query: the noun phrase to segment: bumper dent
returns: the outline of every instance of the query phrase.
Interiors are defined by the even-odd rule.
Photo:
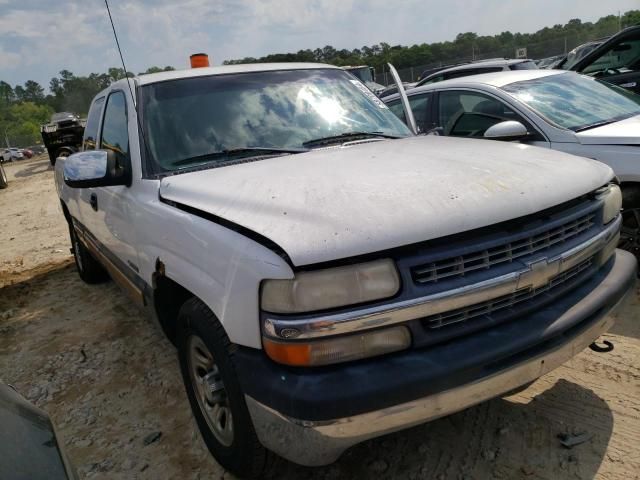
[[[287,417],[247,395],[246,400],[258,437],[265,447],[285,458],[299,464],[310,466],[326,465],[335,461],[348,448],[365,440],[410,427],[451,414],[500,395],[532,381],[558,367],[583,350],[609,329],[614,321],[614,312],[631,297],[636,273],[636,260],[631,254],[617,250],[614,266],[598,287],[562,315],[568,319],[580,319],[584,326],[571,337],[544,350],[536,353],[492,374],[464,384],[405,403],[349,417],[325,421],[311,421]],[[619,288],[622,282],[630,285],[625,294],[614,306],[608,309],[601,306],[610,304],[612,292]]]

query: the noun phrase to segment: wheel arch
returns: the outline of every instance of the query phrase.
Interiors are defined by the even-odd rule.
[[[168,339],[175,345],[176,343],[177,322],[179,310],[183,306],[185,302],[192,298],[198,298],[195,294],[174,280],[164,275],[164,271],[160,272],[156,271],[153,280],[153,298],[152,303],[155,315]]]

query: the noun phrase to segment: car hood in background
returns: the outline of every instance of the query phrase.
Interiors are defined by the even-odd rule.
[[[478,228],[534,213],[578,197],[603,185],[613,177],[613,171],[604,164],[555,151],[520,144],[429,136],[396,139],[325,149],[166,177],[161,180],[160,198],[206,212],[256,232],[278,244],[297,266],[319,263],[385,250]]]
[[[640,114],[630,118],[580,132],[576,133],[578,140],[581,144],[602,145],[640,145]]]

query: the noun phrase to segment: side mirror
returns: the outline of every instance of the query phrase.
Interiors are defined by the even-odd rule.
[[[523,139],[525,137],[529,135],[529,133],[524,125],[518,121],[508,120],[495,124],[487,129],[484,134],[484,138],[489,139],[510,141]]]
[[[91,150],[73,154],[63,159],[64,163],[63,168],[64,180],[67,185],[74,188],[84,188],[108,186],[123,185],[130,185],[131,181],[131,173],[128,165],[120,165],[117,160],[115,152],[108,150]]]

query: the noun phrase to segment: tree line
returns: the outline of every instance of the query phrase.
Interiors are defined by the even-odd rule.
[[[6,147],[7,143],[11,146],[26,146],[41,143],[40,126],[48,122],[53,113],[66,111],[85,116],[93,98],[98,92],[106,88],[113,82],[128,76],[133,76],[132,72],[125,73],[123,68],[109,68],[106,73],[92,73],[87,76],[77,76],[67,70],[60,71],[58,76],[51,79],[48,94],[39,83],[28,79],[24,84],[13,87],[5,81],[0,81],[0,140],[2,145]],[[175,69],[169,66],[163,68],[154,66],[139,74],[153,73]]]
[[[437,64],[444,64],[461,60],[494,57],[513,57],[516,49],[526,47],[529,58],[539,58],[565,52],[586,41],[609,36],[630,25],[640,24],[640,10],[631,10],[619,16],[613,15],[602,17],[595,22],[583,22],[579,19],[573,19],[566,23],[543,28],[533,33],[514,33],[507,31],[494,35],[480,36],[472,32],[460,33],[451,41],[415,44],[407,46],[384,43],[352,49],[337,49],[329,45],[322,48],[300,50],[295,53],[270,54],[260,58],[248,57],[222,62],[228,64],[267,62],[322,62],[340,66],[364,64],[375,67],[377,71],[382,71],[386,63],[390,62],[399,69]],[[40,125],[48,120],[53,112],[68,111],[85,116],[92,98],[111,83],[132,74],[120,68],[109,68],[106,73],[92,73],[87,76],[77,76],[67,70],[63,70],[49,82],[48,93],[39,83],[28,79],[24,84],[13,87],[6,82],[0,80],[0,135],[4,134],[3,145],[7,138],[12,146],[38,143],[40,136]],[[173,70],[173,66],[162,67],[152,67],[141,73],[153,73],[161,71]]]
[[[528,57],[535,59],[558,54],[568,51],[580,44],[590,40],[606,37],[618,32],[622,28],[640,23],[640,10],[630,10],[620,16],[612,15],[601,17],[597,22],[583,22],[579,19],[573,19],[563,25],[559,24],[541,29],[534,33],[513,33],[508,30],[495,35],[480,36],[472,32],[460,33],[451,41],[415,44],[410,46],[394,45],[384,43],[352,49],[337,49],[329,45],[322,48],[300,50],[294,53],[284,53],[272,54],[257,58],[251,57],[225,61],[224,64],[234,64],[264,62],[317,62],[328,63],[340,66],[351,65],[367,65],[375,67],[376,71],[382,71],[388,61],[398,69],[421,66],[451,63],[455,61],[499,57],[514,58],[516,49],[526,47]]]

